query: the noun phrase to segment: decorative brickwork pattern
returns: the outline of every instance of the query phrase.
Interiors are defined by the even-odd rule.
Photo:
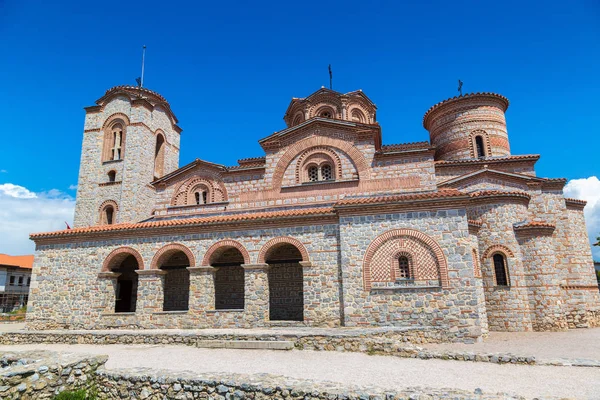
[[[281,187],[284,174],[288,166],[296,156],[314,147],[331,147],[336,148],[346,153],[352,161],[358,173],[360,178],[366,178],[370,167],[362,153],[357,148],[347,141],[321,136],[316,136],[303,139],[290,146],[279,159],[274,169],[272,181],[272,187],[277,188]]]
[[[234,248],[238,250],[243,256],[244,264],[250,264],[250,256],[248,252],[244,246],[240,243],[234,240],[223,240],[214,244],[208,249],[203,257],[202,266],[210,266],[212,262],[220,256],[224,252],[230,248]]]
[[[308,252],[303,244],[299,241],[291,237],[280,237],[269,240],[267,243],[265,243],[259,252],[257,259],[257,263],[262,264],[266,262],[266,257],[269,252],[273,249],[282,244],[289,244],[295,247],[300,253],[302,257],[302,261],[310,261]]]
[[[515,257],[514,253],[507,247],[503,245],[492,245],[486,249],[482,256],[484,259],[490,257],[494,254],[498,252],[502,253],[507,257]]]
[[[403,252],[408,253],[413,261],[415,278],[423,280],[440,280],[440,285],[448,287],[448,277],[447,264],[442,249],[433,239],[420,232],[408,229],[401,229],[386,232],[375,239],[369,246],[365,254],[363,264],[364,286],[365,290],[370,290],[373,282],[392,282],[396,275],[392,267],[395,258]]]
[[[157,269],[161,268],[162,264],[168,260],[173,255],[178,252],[183,252],[187,258],[188,264],[187,266],[192,267],[196,267],[195,258],[193,254],[187,246],[180,244],[170,244],[163,247],[157,251],[152,260],[150,269]]]
[[[309,181],[307,178],[308,166],[313,162],[318,165],[328,161],[333,168],[333,175],[334,179],[340,179],[342,175],[342,164],[340,158],[337,153],[326,147],[316,147],[307,150],[299,156],[296,162],[296,183],[298,184]]]
[[[111,252],[104,260],[101,272],[108,272],[117,267],[130,255],[134,256],[138,264],[138,269],[144,269],[144,264],[143,259],[139,252],[134,249],[130,247],[119,247]]]

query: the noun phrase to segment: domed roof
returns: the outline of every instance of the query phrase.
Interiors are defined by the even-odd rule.
[[[478,92],[476,93],[470,93],[459,96],[456,96],[445,100],[434,105],[428,109],[423,118],[423,125],[427,130],[428,123],[428,119],[434,111],[452,103],[460,102],[464,100],[471,99],[488,97],[486,98],[493,98],[499,100],[503,103],[504,107],[503,111],[506,111],[509,105],[509,100],[505,97],[499,94],[490,92]]]

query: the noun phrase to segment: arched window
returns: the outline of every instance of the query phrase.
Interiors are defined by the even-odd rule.
[[[111,143],[110,156],[110,160],[121,160],[122,158],[123,128],[122,124],[118,123],[112,126],[111,133]]]
[[[208,202],[208,195],[207,191],[198,191],[194,193],[196,205],[207,204]]]
[[[107,175],[108,175],[108,181],[111,182],[115,182],[116,176],[116,171],[112,170],[110,171],[109,171]]]
[[[102,225],[110,225],[115,223],[116,219],[116,215],[118,208],[116,202],[109,200],[102,204],[100,209],[100,213],[99,224]]]
[[[324,164],[320,167],[321,171],[321,180],[325,181],[334,179],[333,178],[332,169],[331,165],[327,164]]]
[[[113,224],[114,210],[114,208],[113,207],[109,205],[104,208],[104,218],[105,224],[109,224],[107,225]]]
[[[366,119],[363,113],[359,110],[355,108],[351,112],[351,120],[357,122],[364,123]]]
[[[319,179],[319,169],[317,166],[313,165],[308,168],[308,178],[310,182],[317,182]]]
[[[410,267],[409,260],[407,256],[401,256],[398,258],[399,276],[396,278],[403,279],[409,279],[411,278],[410,271]]]
[[[333,167],[328,163],[322,163],[318,165],[313,164],[309,165],[306,171],[306,178],[305,182],[310,182],[331,181],[335,179]]]
[[[164,144],[165,140],[163,134],[158,134],[156,138],[155,154],[155,158],[154,163],[155,163],[154,170],[154,179],[158,179],[164,175],[164,160],[165,146]]]
[[[476,153],[477,158],[484,158],[485,156],[485,151],[483,137],[479,135],[475,137]]]
[[[494,270],[496,279],[496,286],[509,286],[508,273],[507,268],[506,259],[504,255],[500,253],[495,253],[493,257]]]
[[[330,111],[328,110],[323,111],[320,115],[321,117],[326,118],[332,118],[332,115]]]

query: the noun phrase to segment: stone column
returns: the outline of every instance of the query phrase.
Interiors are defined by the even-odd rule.
[[[102,272],[98,274],[98,280],[99,288],[101,295],[99,300],[98,307],[100,314],[109,313],[115,313],[116,296],[117,282],[119,277],[122,273],[108,272]]]
[[[140,314],[149,314],[163,311],[164,295],[164,283],[166,272],[160,269],[150,269],[148,270],[137,270],[138,278],[137,300],[136,307],[136,313]]]
[[[201,266],[197,267],[188,267],[187,269],[190,273],[190,284],[189,307],[189,312],[196,315],[204,315],[206,311],[210,311],[215,310],[215,294],[214,279],[217,268],[209,266]]]
[[[241,264],[245,271],[245,310],[244,315],[247,327],[265,326],[269,320],[269,301],[268,264]]]

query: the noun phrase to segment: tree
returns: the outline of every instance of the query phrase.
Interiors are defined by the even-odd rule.
[[[598,241],[593,245],[595,246],[599,246],[600,248],[600,237],[599,235],[596,239]]]

